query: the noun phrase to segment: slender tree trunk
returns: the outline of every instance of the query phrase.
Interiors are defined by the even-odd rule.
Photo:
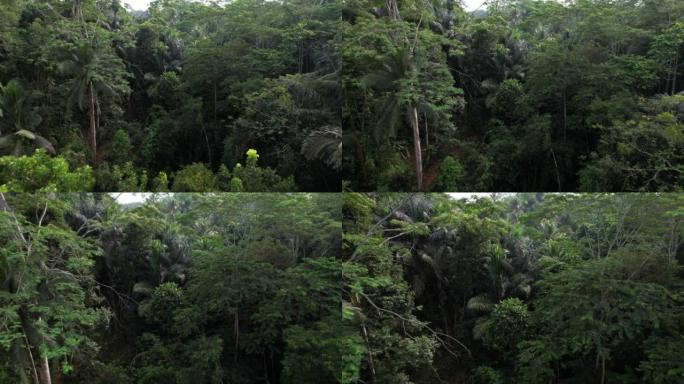
[[[234,354],[235,352],[234,362],[236,363],[238,362],[239,348],[239,310],[236,306],[236,310],[234,318],[235,337]]]
[[[369,341],[367,330],[365,324],[363,322],[362,327],[364,337],[364,341],[366,345],[366,348],[368,352],[369,363],[369,367],[371,372],[371,379],[373,384],[377,383],[376,382],[376,375],[373,356],[372,355],[371,347]]]
[[[447,334],[451,334],[451,329],[449,325],[448,318],[448,314],[445,307],[444,303],[440,303],[440,310],[442,318],[443,326],[444,329]]]
[[[298,48],[298,69],[297,69],[299,74],[303,73],[304,67],[304,43],[300,41]]]
[[[678,219],[674,219],[670,221],[670,232],[668,238],[668,251],[667,249],[668,257],[668,261],[672,264],[676,263],[677,250],[679,246],[680,241],[679,240],[679,225],[681,221]]]
[[[564,89],[563,94],[563,141],[566,142],[567,136],[567,107],[566,92]]]
[[[32,350],[32,346],[38,341],[29,339],[28,331],[32,326],[26,310],[27,309],[23,308],[19,312],[19,317],[26,347],[26,351],[29,357],[33,379],[35,384],[43,384],[50,383],[49,370],[49,366],[47,372],[47,382],[46,380],[42,360],[40,366],[37,366]],[[40,357],[41,361],[42,357]]]
[[[556,179],[557,179],[558,191],[561,192],[562,190],[561,186],[561,182],[559,170],[557,160],[555,154],[555,152],[553,148],[551,148],[551,152],[555,167]]]
[[[678,69],[678,62],[679,54],[677,53],[675,54],[673,70],[672,89],[671,94],[674,95],[676,91],[676,84]]]
[[[409,106],[409,118],[413,134],[414,149],[415,163],[416,167],[417,187],[417,191],[422,191],[422,181],[423,177],[422,160],[422,154],[417,110],[415,106]]]
[[[97,141],[96,137],[97,131],[95,117],[95,105],[93,88],[92,81],[89,84],[89,104],[88,104],[90,124],[90,144],[92,155],[92,162],[94,167],[96,165],[97,155]]]
[[[33,380],[34,384],[40,384],[38,377],[38,374],[36,368],[35,362],[32,351],[31,350],[31,346],[25,331],[24,329],[24,340],[27,354],[28,354],[29,359],[31,366],[31,373]]]
[[[430,159],[429,140],[428,122],[426,113],[425,115],[424,113],[425,125],[425,130],[426,146],[427,160],[429,163]]]
[[[239,305],[236,305],[234,320],[235,343],[234,346],[234,362],[236,363],[238,362],[239,348]],[[235,251],[235,265],[233,274],[233,278],[237,284],[238,275],[239,253]]]

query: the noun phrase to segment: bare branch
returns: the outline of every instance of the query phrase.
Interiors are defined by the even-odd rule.
[[[473,356],[471,352],[462,342],[450,335],[440,332],[434,330],[425,323],[415,319],[407,318],[391,310],[380,307],[372,301],[368,295],[362,292],[359,293],[364,299],[379,312],[388,313],[402,320],[403,321],[411,323],[420,328],[426,329],[429,332],[436,338],[448,353],[455,357],[460,357],[459,355],[449,348],[449,344],[443,339],[445,338],[455,342],[463,348],[467,352],[469,356]]]

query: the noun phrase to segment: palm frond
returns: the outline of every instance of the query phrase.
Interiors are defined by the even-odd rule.
[[[341,167],[342,159],[342,131],[340,126],[325,126],[312,132],[304,139],[301,149],[301,153],[309,160],[318,159],[323,161],[330,167],[337,170]]]
[[[489,295],[485,293],[474,296],[467,301],[467,308],[472,311],[477,312],[486,313],[490,312],[493,308],[495,304]]]
[[[133,292],[138,293],[144,295],[148,295],[152,293],[153,287],[148,282],[142,281],[134,284],[133,288]]]
[[[490,325],[490,323],[486,317],[482,317],[477,319],[472,331],[473,337],[476,340],[480,340],[482,337],[487,331]]]
[[[383,136],[391,138],[396,136],[397,128],[399,124],[401,115],[400,110],[400,105],[396,97],[390,96],[389,95],[380,99],[381,106],[378,115],[378,119],[373,132],[375,140],[380,142]]]

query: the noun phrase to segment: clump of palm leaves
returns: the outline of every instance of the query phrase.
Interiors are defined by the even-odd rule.
[[[5,85],[0,84],[0,155],[10,155],[17,156],[33,153],[36,149],[41,148],[45,149],[49,154],[55,154],[55,150],[51,142],[47,139],[37,134],[35,130],[42,120],[37,107],[32,107],[31,103],[32,99],[32,95],[28,92],[18,80],[12,80]]]
[[[472,312],[480,315],[473,328],[473,335],[474,339],[480,339],[487,327],[488,316],[498,302],[504,299],[513,297],[525,300],[529,298],[532,292],[532,285],[537,266],[536,264],[537,256],[533,241],[527,237],[523,237],[516,240],[510,245],[511,249],[504,248],[501,244],[490,244],[487,251],[482,259],[484,269],[487,275],[490,286],[488,290],[472,297],[468,300],[467,307]]]

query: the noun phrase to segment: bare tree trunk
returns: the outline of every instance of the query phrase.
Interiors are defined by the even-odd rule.
[[[97,131],[95,117],[95,106],[93,88],[92,81],[89,85],[89,104],[88,104],[90,124],[90,144],[92,155],[92,162],[94,167],[96,165],[97,155],[97,141],[96,137]]]
[[[74,20],[78,21],[82,20],[81,1],[82,0],[74,0],[72,4],[72,16]]]
[[[400,19],[400,15],[397,0],[386,0],[386,4],[388,12],[389,17],[394,20],[398,20]]]
[[[409,106],[409,118],[413,134],[414,150],[415,164],[416,168],[417,186],[417,190],[420,191],[422,190],[422,181],[423,177],[422,160],[422,156],[420,136],[418,119],[417,110],[414,106]]]
[[[41,360],[40,375],[42,383],[43,384],[52,384],[49,362],[46,356],[41,356]]]
[[[429,140],[428,122],[427,115],[428,114],[424,114],[425,124],[425,128],[426,148],[427,160],[429,163],[430,159]]]
[[[212,162],[212,155],[210,143],[208,137],[208,136],[204,122],[202,118],[200,118],[200,126],[204,137],[207,150],[207,152],[209,159],[209,163],[211,166]]]

